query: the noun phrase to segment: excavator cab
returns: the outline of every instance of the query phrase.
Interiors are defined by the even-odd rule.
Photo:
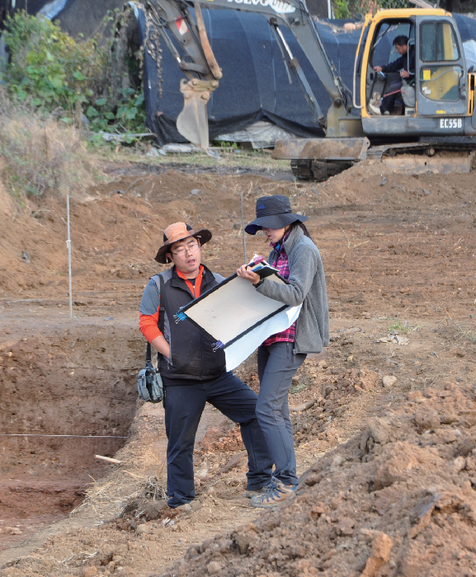
[[[451,15],[440,9],[398,10],[398,18],[393,10],[379,12],[367,21],[367,36],[365,44],[361,47],[362,55],[361,59],[362,65],[359,75],[363,133],[371,137],[378,136],[385,137],[396,133],[415,138],[425,135],[444,136],[450,129],[452,135],[464,134],[464,118],[471,114],[468,98],[468,78],[462,45],[458,30]],[[407,82],[403,82],[402,87],[398,89],[400,71],[381,73],[374,70],[375,66],[385,66],[398,58],[393,41],[398,36],[405,36],[408,40],[406,56],[408,60],[406,67],[412,74],[410,97],[404,98]],[[381,115],[379,105],[384,97],[392,94],[392,90],[400,92],[395,112],[385,116]],[[414,57],[414,71],[409,62]]]

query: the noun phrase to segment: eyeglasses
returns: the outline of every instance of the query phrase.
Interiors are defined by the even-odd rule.
[[[200,246],[197,240],[196,241],[195,239],[190,241],[184,245],[180,246],[177,250],[170,252],[175,256],[184,256],[188,251],[193,252],[195,252],[199,247]]]

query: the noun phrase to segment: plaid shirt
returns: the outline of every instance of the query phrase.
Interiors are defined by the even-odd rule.
[[[278,251],[278,257],[273,266],[278,269],[278,273],[286,280],[288,280],[290,274],[288,258],[284,248],[284,241],[289,237],[289,231],[283,238],[281,242],[276,245],[272,243],[270,246]],[[279,333],[269,336],[262,344],[262,346],[269,346],[277,342],[295,342],[296,321],[287,329]]]

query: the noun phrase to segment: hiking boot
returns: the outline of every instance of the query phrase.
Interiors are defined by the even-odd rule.
[[[259,508],[269,508],[274,507],[292,495],[296,489],[298,485],[284,485],[280,480],[275,479],[268,487],[265,491],[258,495],[255,495],[251,500],[251,506]]]
[[[273,481],[269,481],[267,484],[262,487],[258,489],[248,489],[246,492],[246,497],[250,499],[251,499],[255,496],[260,495],[267,491],[270,486],[272,485]]]

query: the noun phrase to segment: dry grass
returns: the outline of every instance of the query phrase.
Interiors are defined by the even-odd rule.
[[[271,150],[239,150],[231,152],[225,148],[211,148],[211,155],[204,151],[196,151],[189,153],[168,153],[164,156],[154,154],[153,149],[157,148],[157,144],[149,142],[140,142],[134,147],[118,146],[114,148],[104,146],[98,149],[98,153],[103,160],[109,162],[136,162],[143,163],[148,166],[159,166],[165,168],[172,163],[172,168],[177,168],[182,165],[185,169],[189,165],[195,165],[205,168],[213,168],[219,171],[221,167],[227,169],[234,168],[256,170],[261,172],[286,171],[290,171],[290,162],[286,160],[275,160],[271,158]]]
[[[127,444],[120,452],[122,464],[111,469],[105,477],[92,483],[86,492],[84,501],[72,511],[70,515],[75,515],[93,511],[95,516],[102,521],[111,520],[120,516],[128,505],[136,499],[154,500],[159,501],[166,498],[166,462],[157,456],[156,451],[148,445],[147,441],[138,440],[151,433],[138,428],[136,440]],[[144,418],[142,413],[136,416],[136,424]]]
[[[230,152],[225,149],[214,149],[213,156],[204,152],[191,154],[169,154],[157,157],[147,156],[152,144],[140,144],[135,147],[115,147],[103,146],[94,150],[90,148],[78,129],[73,126],[68,126],[58,121],[55,114],[45,116],[20,103],[10,101],[0,86],[0,211],[11,213],[20,210],[32,199],[50,196],[64,196],[84,197],[90,187],[107,178],[101,167],[105,162],[131,162],[166,167],[170,164],[175,168],[181,165],[196,165],[219,169],[235,168],[265,171],[289,170],[289,162],[272,160],[269,151],[256,152],[250,151]],[[14,200],[13,208],[10,204],[10,198]]]
[[[14,205],[13,201],[11,197],[8,193],[0,177],[0,213],[9,214],[13,211]],[[5,168],[5,164],[2,158],[0,158],[0,175],[2,174]]]
[[[29,196],[60,195],[82,195],[93,184],[103,177],[96,164],[93,154],[88,151],[77,130],[71,126],[63,125],[51,116],[43,117],[24,107],[9,101],[4,94],[0,92],[0,158],[3,162],[0,167],[3,186],[14,199],[25,202]]]
[[[166,481],[164,469],[159,470],[157,475],[150,476],[139,474],[123,469],[119,469],[101,480],[93,483],[86,493],[84,501],[72,511],[70,515],[75,515],[88,509],[92,509],[95,515],[103,521],[113,519],[121,515],[127,505],[135,499],[162,500],[166,498]]]

